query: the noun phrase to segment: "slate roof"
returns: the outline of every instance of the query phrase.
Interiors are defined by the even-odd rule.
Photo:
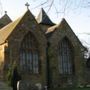
[[[15,28],[25,16],[27,13],[28,15],[28,11],[30,13],[29,9],[23,16],[12,22],[7,25],[1,29],[0,30],[0,44],[3,44],[6,40],[8,37],[12,32]]]
[[[46,32],[46,34],[53,32],[57,29],[55,28],[57,28],[61,27],[59,28],[69,26],[70,27],[65,19],[63,18],[60,23],[53,26],[49,28],[48,29]]]
[[[41,10],[37,18],[37,22],[40,24],[51,25],[51,26],[55,25],[50,19],[42,7]]]
[[[5,26],[11,22],[12,22],[12,21],[8,15],[6,13],[4,16],[0,18],[0,28],[4,27]]]

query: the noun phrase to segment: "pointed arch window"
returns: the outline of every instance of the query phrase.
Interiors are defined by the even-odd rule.
[[[58,51],[59,49],[58,54],[58,60],[59,66],[58,64],[59,68],[59,73],[62,74],[66,75],[69,74],[67,75],[73,74],[74,70],[73,56],[73,51],[70,43],[68,39],[66,38],[65,38],[60,42],[59,43]]]
[[[21,44],[20,53],[20,67],[22,71],[27,71],[31,73],[39,73],[39,54],[37,48],[37,44],[35,39],[31,33],[30,33],[26,35],[23,40]]]

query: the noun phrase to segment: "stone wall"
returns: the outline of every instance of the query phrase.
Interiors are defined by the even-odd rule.
[[[27,13],[20,22],[14,29],[10,35],[8,36],[7,40],[8,46],[3,49],[5,49],[3,53],[1,52],[3,55],[1,56],[5,55],[4,59],[5,63],[5,66],[4,71],[7,72],[8,68],[10,68],[13,63],[15,63],[18,69],[18,71],[22,78],[22,82],[25,81],[27,85],[31,85],[31,87],[35,86],[40,85],[44,88],[47,84],[47,81],[50,85],[50,86],[54,88],[59,87],[64,87],[63,83],[61,83],[62,76],[59,74],[58,67],[58,43],[65,37],[69,40],[72,46],[74,53],[74,59],[73,59],[75,67],[75,74],[72,76],[70,77],[73,77],[73,84],[75,85],[79,85],[84,83],[84,77],[83,79],[84,71],[84,60],[82,52],[83,47],[82,46],[80,42],[69,26],[66,24],[61,27],[62,26],[58,26],[57,28],[52,34],[49,38],[46,38],[44,32],[47,27],[45,26],[42,32],[42,26],[41,28],[35,20],[30,13]],[[20,70],[19,60],[20,60],[19,53],[21,45],[22,42],[24,38],[28,33],[31,33],[35,38],[38,44],[39,57],[40,65],[40,69],[38,74],[31,74],[26,72],[22,73]],[[49,41],[49,46],[48,44]]]
[[[3,72],[5,60],[5,56],[4,51],[5,53],[5,47],[7,47],[7,43],[3,43],[5,44],[0,45],[0,79],[4,78],[3,77]]]
[[[43,32],[42,31],[40,27],[38,27],[36,22],[35,21],[29,22],[31,23],[26,22],[26,20],[24,21],[19,25],[17,27],[8,38],[8,46],[9,47],[5,48],[5,59],[7,63],[6,63],[7,65],[5,66],[11,66],[11,64],[16,63],[17,68],[18,66],[18,71],[22,78],[22,80],[26,80],[26,81],[28,80],[30,84],[34,85],[38,83],[39,83],[43,86],[47,85],[46,84],[46,45],[47,47],[46,42],[47,42]],[[26,72],[22,73],[19,68],[19,54],[20,46],[24,37],[25,36],[29,33],[31,33],[36,40],[38,44],[37,43],[39,54],[40,67],[39,74],[31,74]],[[29,27],[28,23],[29,24],[31,25]],[[33,24],[35,25],[32,25]],[[7,68],[6,69],[7,71]]]
[[[69,40],[72,46],[74,53],[74,59],[73,59],[75,67],[75,74],[72,76],[70,77],[73,78],[73,85],[76,86],[77,86],[84,83],[85,82],[84,75],[85,74],[84,71],[84,58],[82,52],[83,47],[82,46],[80,42],[73,32],[70,27],[66,25],[67,26],[61,27],[63,28],[59,27],[52,33],[52,34],[49,39],[48,38],[50,45],[49,50],[48,54],[49,52],[50,67],[50,73],[52,82],[51,87],[63,87],[66,85],[63,85],[62,81],[61,83],[62,76],[60,76],[58,66],[58,43],[65,37]]]

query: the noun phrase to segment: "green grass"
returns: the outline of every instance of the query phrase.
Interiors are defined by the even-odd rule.
[[[59,89],[62,90],[90,90],[90,88],[66,88],[64,89]]]
[[[49,90],[90,90],[90,88],[56,88],[54,89],[55,88]]]

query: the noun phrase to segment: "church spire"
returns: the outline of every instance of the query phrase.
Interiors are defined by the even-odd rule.
[[[41,10],[39,14],[38,15],[37,19],[38,23],[42,24],[51,25],[51,26],[55,24],[50,20],[50,19],[42,7]]]

